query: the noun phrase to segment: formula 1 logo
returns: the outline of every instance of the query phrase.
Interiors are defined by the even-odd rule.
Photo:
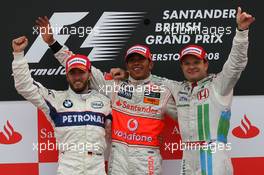
[[[89,53],[88,57],[93,61],[98,61],[111,60],[118,55],[119,51],[135,29],[137,24],[139,24],[142,19],[145,12],[104,12],[93,28],[92,28],[87,37],[79,48],[88,48],[93,47],[92,51]],[[85,18],[90,12],[56,12],[50,17],[50,21],[51,27],[55,26],[57,30],[53,31],[54,36],[57,41],[63,44],[70,38],[70,34],[59,34],[63,26],[70,25],[74,24]],[[38,63],[42,58],[48,49],[48,44],[44,43],[40,34],[34,42],[26,54],[29,63]]]

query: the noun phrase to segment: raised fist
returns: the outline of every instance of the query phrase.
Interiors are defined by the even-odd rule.
[[[20,52],[24,51],[24,50],[28,44],[28,39],[24,36],[20,36],[22,37],[17,38],[12,41],[13,52]]]
[[[244,30],[248,29],[251,24],[255,21],[255,17],[252,16],[252,15],[245,12],[242,12],[242,9],[239,7],[238,6],[236,19],[237,23],[238,29],[243,30]]]

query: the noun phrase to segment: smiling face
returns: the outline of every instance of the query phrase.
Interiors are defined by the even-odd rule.
[[[187,80],[191,82],[196,82],[206,77],[207,75],[208,65],[208,61],[201,59],[200,59],[193,55],[186,55],[182,61],[181,62],[181,67],[184,75]]]
[[[88,86],[90,75],[91,75],[89,71],[84,71],[80,69],[76,68],[73,68],[66,74],[67,80],[71,88],[74,92],[79,93],[83,92]]]
[[[135,53],[133,54],[131,54],[127,59],[127,69],[131,77],[136,80],[143,80],[147,78],[150,74],[153,67],[153,62],[146,58],[142,55]]]

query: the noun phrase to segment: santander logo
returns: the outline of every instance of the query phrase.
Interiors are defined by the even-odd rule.
[[[161,113],[161,110],[159,108],[155,108],[151,106],[142,106],[135,104],[130,104],[126,101],[124,101],[119,100],[115,102],[117,103],[115,104],[119,107],[123,107],[122,108],[137,112],[141,112],[153,114],[157,114]]]
[[[8,120],[7,121],[7,122],[5,126],[4,127],[4,132],[1,132],[0,130],[0,144],[13,144],[17,143],[22,139],[22,135],[14,130],[13,126],[12,126]]]
[[[237,127],[232,130],[232,134],[236,137],[241,138],[251,138],[256,137],[259,133],[260,132],[258,128],[252,125],[250,121],[245,114],[244,117],[241,121],[241,125]]]
[[[119,99],[116,103],[117,106],[121,106],[122,104],[120,100]]]

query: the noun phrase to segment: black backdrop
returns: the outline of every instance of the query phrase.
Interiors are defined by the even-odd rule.
[[[155,32],[155,26],[159,23],[175,23],[196,22],[205,27],[210,27],[215,26],[229,28],[231,32],[220,37],[222,42],[215,43],[197,42],[201,45],[210,53],[220,55],[218,60],[211,59],[209,72],[219,72],[228,56],[231,46],[236,27],[235,18],[228,18],[200,19],[202,18],[193,19],[189,16],[186,20],[182,18],[166,19],[163,14],[165,10],[180,12],[188,10],[211,10],[236,9],[239,5],[244,10],[254,15],[257,19],[250,29],[249,62],[245,71],[235,88],[235,95],[264,95],[263,72],[264,59],[262,57],[263,46],[261,42],[263,27],[263,11],[256,0],[250,1],[232,1],[226,0],[214,2],[202,0],[198,1],[190,0],[181,1],[169,0],[144,1],[137,0],[129,1],[125,0],[91,1],[50,1],[52,0],[38,1],[29,0],[27,1],[9,1],[0,7],[2,23],[1,28],[1,59],[0,70],[1,92],[0,101],[19,100],[24,99],[15,92],[11,69],[12,55],[11,40],[21,35],[26,35],[29,39],[29,45],[26,50],[26,53],[37,37],[33,32],[32,28],[35,23],[35,19],[39,16],[47,15],[49,18],[55,13],[61,12],[65,13],[70,12],[88,12],[90,13],[81,20],[69,26],[89,26],[94,27],[97,22],[105,12],[144,12],[134,26],[134,30],[129,32],[129,38],[123,39],[122,44],[116,55],[111,57],[114,60],[102,61],[94,61],[92,64],[104,71],[108,71],[110,67],[114,67],[119,66],[124,68],[124,63],[123,59],[125,51],[129,46],[137,43],[146,44],[148,41],[153,54],[158,54],[163,55],[163,61],[155,61],[154,74],[176,80],[183,80],[182,74],[179,68],[179,64],[177,60],[165,60],[164,54],[177,54],[186,43],[172,43],[154,44],[147,40],[150,36],[157,37],[158,34],[164,39],[166,34],[163,32]],[[46,87],[54,89],[67,89],[67,84],[63,75],[45,76],[47,75],[33,75],[34,79],[40,82]],[[71,48],[74,52],[88,55],[95,47],[80,48],[87,36],[81,37],[73,34],[66,40],[65,44]],[[33,69],[45,68],[50,69],[54,68],[56,69],[60,66],[53,56],[49,49],[38,63],[30,63],[30,68]],[[106,42],[114,42],[115,38],[110,38]],[[191,35],[191,42],[193,43],[195,36]]]

